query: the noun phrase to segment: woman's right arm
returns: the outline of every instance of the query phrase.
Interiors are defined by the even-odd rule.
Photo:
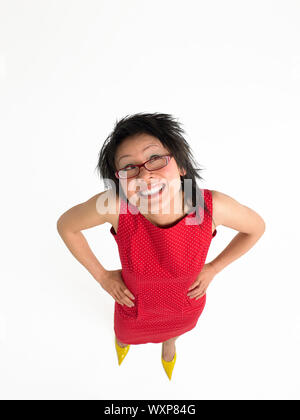
[[[101,286],[105,290],[120,304],[125,305],[130,307],[134,305],[131,299],[136,299],[127,287],[122,279],[121,270],[106,270],[100,263],[89,246],[87,241],[81,231],[107,222],[112,223],[112,215],[116,213],[119,201],[111,197],[112,191],[104,191],[92,197],[88,200],[71,208],[60,216],[57,222],[57,229],[61,237],[68,248],[73,255],[90,273]],[[97,201],[101,194],[105,194],[104,198],[108,198],[108,212],[104,214],[98,211],[99,205]]]
[[[104,214],[99,213],[96,208],[96,204],[98,197],[102,194],[107,194],[107,191],[103,191],[84,202],[74,206],[60,216],[57,222],[57,229],[65,244],[73,255],[90,273],[95,279],[95,280],[101,284],[102,280],[107,272],[98,260],[92,251],[86,239],[81,231],[110,221],[112,216],[108,213]]]

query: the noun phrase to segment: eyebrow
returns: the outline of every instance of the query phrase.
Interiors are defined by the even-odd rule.
[[[147,146],[143,149],[143,152],[147,149],[152,146],[154,146],[161,147],[157,144],[151,144]],[[126,155],[121,156],[118,160],[118,164],[122,158],[126,157],[130,157],[133,156],[128,154]]]

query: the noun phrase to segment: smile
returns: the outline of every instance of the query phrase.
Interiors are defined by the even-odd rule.
[[[153,187],[151,190],[139,191],[139,193],[138,194],[143,197],[147,197],[151,196],[151,197],[160,195],[163,190],[165,186],[165,184],[162,185],[157,187]]]

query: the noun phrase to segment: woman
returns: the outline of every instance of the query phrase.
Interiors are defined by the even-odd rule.
[[[167,114],[136,114],[118,122],[101,148],[97,167],[103,179],[111,188],[68,210],[58,219],[58,231],[72,253],[87,269],[99,283],[115,300],[114,326],[116,347],[119,364],[124,360],[131,344],[162,343],[161,362],[170,380],[176,360],[175,340],[181,335],[195,327],[206,303],[206,290],[216,274],[251,248],[265,231],[265,224],[262,218],[253,210],[243,205],[224,193],[207,189],[202,190],[197,186],[196,178],[202,179],[198,174],[188,145],[177,122]],[[81,231],[107,222],[111,224],[110,231],[117,243],[122,266],[121,270],[105,270],[90,249]],[[221,254],[211,262],[205,264],[208,250],[218,224],[240,231]]]

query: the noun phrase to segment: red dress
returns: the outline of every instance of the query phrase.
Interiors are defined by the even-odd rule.
[[[127,287],[135,297],[133,307],[123,306],[115,301],[114,322],[115,335],[119,341],[128,344],[159,343],[180,335],[194,328],[204,308],[206,300],[206,295],[197,300],[188,296],[188,288],[196,279],[203,267],[212,238],[216,235],[217,229],[212,233],[212,220],[208,213],[200,206],[201,222],[195,225],[196,216],[195,211],[185,215],[182,219],[168,227],[159,227],[153,224],[140,213],[137,207],[120,198],[120,210],[117,234],[112,226],[110,231],[117,243],[122,267],[121,276]],[[212,198],[211,191],[207,189],[202,189],[206,205],[212,214]]]

